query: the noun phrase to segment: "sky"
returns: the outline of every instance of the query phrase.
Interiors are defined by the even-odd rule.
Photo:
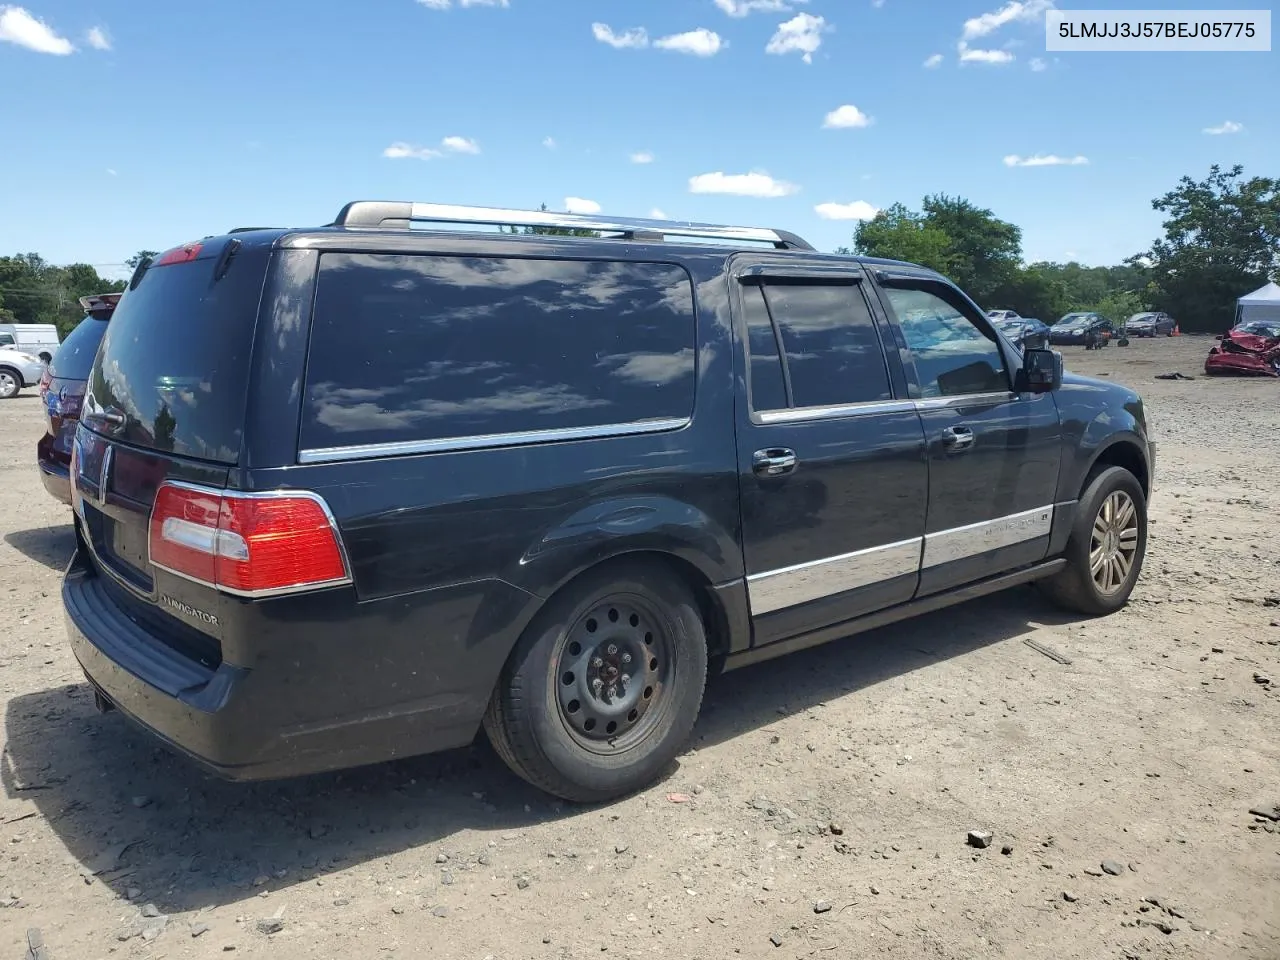
[[[1246,174],[1280,176],[1280,53],[1049,53],[1045,49],[1046,0],[374,0],[222,0],[218,3],[175,3],[170,0],[0,0],[0,253],[36,251],[53,263],[89,262],[111,277],[137,249],[160,249],[238,226],[311,226],[329,222],[350,199],[412,200],[672,218],[790,229],[823,251],[848,244],[859,219],[898,201],[917,209],[926,193],[959,195],[1022,227],[1025,259],[1108,264],[1146,249],[1161,229],[1150,200],[1172,189],[1183,174],[1203,178],[1211,164],[1243,164]],[[1236,2],[1160,0],[1161,9],[1235,9]],[[1083,0],[1070,8],[1131,9],[1138,1]]]

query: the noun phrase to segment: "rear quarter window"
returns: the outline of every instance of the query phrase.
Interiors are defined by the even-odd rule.
[[[637,424],[690,417],[693,408],[696,362],[696,331],[691,280],[681,267],[656,263],[369,254],[325,254],[321,259],[307,371],[300,445],[303,450],[399,443],[439,442],[541,431]]]

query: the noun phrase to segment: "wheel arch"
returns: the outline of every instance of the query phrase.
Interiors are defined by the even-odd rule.
[[[1099,449],[1094,455],[1080,485],[1079,494],[1083,494],[1094,476],[1102,469],[1113,466],[1122,468],[1134,475],[1142,488],[1144,494],[1149,500],[1151,493],[1151,477],[1150,464],[1137,438],[1124,436],[1114,439]]]

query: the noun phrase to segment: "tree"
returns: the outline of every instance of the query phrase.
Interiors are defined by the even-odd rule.
[[[938,194],[926,197],[923,202],[924,215],[929,225],[943,232],[950,240],[948,276],[978,303],[988,304],[995,293],[1014,279],[1021,266],[1021,230],[1014,224],[998,219],[991,210],[977,207],[965,199]]]
[[[512,226],[509,232],[513,234],[588,237],[600,237],[600,232],[587,229],[575,229],[552,227],[537,227],[533,226],[517,227]],[[539,212],[547,212],[549,207],[543,202],[539,208]]]
[[[910,210],[900,203],[895,203],[869,220],[860,222],[854,234],[854,250],[862,256],[901,260],[927,267],[949,276],[952,266],[952,242],[950,237],[921,214]]]
[[[1235,300],[1280,273],[1280,180],[1262,177],[1243,178],[1243,167],[1237,164],[1225,172],[1216,163],[1202,182],[1184,175],[1175,189],[1152,201],[1152,208],[1167,215],[1164,237],[1154,242],[1150,250],[1127,261],[1132,265],[1150,263],[1153,305],[1173,315],[1184,329],[1200,332],[1216,332],[1231,326]]]
[[[125,260],[125,265],[132,271],[136,270],[140,263],[154,258],[158,252],[150,250],[140,250],[134,255]]]

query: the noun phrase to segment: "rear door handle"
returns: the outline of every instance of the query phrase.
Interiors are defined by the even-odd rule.
[[[793,450],[785,448],[771,448],[757,451],[753,454],[753,471],[757,476],[766,477],[775,477],[785,475],[794,471],[798,462],[797,456]]]
[[[971,429],[965,426],[946,427],[942,433],[942,442],[949,452],[961,452],[972,448],[975,442],[975,437]]]

